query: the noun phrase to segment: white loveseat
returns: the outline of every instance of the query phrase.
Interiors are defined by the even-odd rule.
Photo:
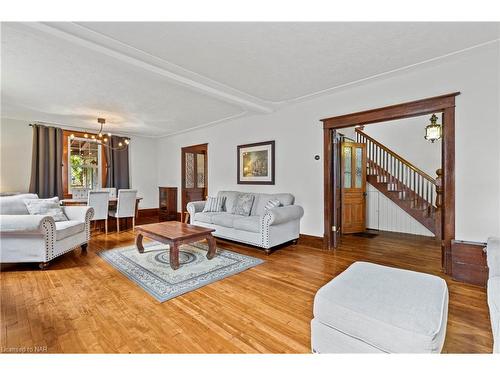
[[[288,193],[274,194],[252,193],[233,191],[220,191],[217,196],[226,198],[223,208],[223,212],[202,212],[205,205],[205,201],[192,202],[187,205],[187,209],[190,215],[190,224],[216,229],[214,236],[221,238],[237,241],[264,248],[269,253],[269,249],[283,243],[299,239],[300,229],[300,220],[304,212],[302,207],[294,204],[294,196]],[[234,204],[239,194],[252,194],[254,198],[250,216],[244,216],[232,214]],[[280,200],[281,206],[266,210],[265,205],[272,199]]]
[[[39,262],[41,269],[45,267],[49,261],[80,246],[85,249],[90,237],[90,220],[93,215],[93,209],[88,206],[72,206],[62,207],[64,213],[69,220],[57,222],[50,216],[40,215],[30,215],[24,203],[24,199],[38,199],[37,194],[21,194],[16,196],[0,197],[0,263]]]
[[[494,344],[493,351],[495,353],[500,353],[500,238],[496,237],[489,237],[486,250],[487,252],[487,259],[489,270],[489,277],[487,285],[487,293]]]

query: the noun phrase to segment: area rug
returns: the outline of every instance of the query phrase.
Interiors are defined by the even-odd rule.
[[[102,251],[98,255],[160,302],[163,302],[206,285],[236,274],[262,263],[263,260],[224,249],[218,248],[216,256],[209,261],[206,256],[209,247],[203,242],[180,246],[179,251],[180,268],[175,271],[169,265],[169,246],[158,242],[151,242],[144,245],[145,251],[141,255],[135,246],[131,246]]]

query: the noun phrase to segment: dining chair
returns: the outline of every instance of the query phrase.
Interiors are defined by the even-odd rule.
[[[91,206],[94,210],[94,217],[90,220],[94,221],[101,220],[105,220],[105,233],[108,234],[108,221],[109,199],[109,193],[106,191],[97,191],[93,190],[88,192],[88,206]]]
[[[108,215],[116,218],[117,228],[117,232],[120,232],[119,221],[120,218],[132,218],[132,225],[135,229],[135,218],[136,202],[137,190],[127,189],[118,189],[118,196],[116,210],[110,210]]]
[[[88,192],[92,189],[86,188],[72,188],[71,190],[72,198],[75,199],[84,199],[88,198]]]
[[[107,191],[109,193],[109,197],[112,198],[116,198],[116,192],[117,194],[116,188],[112,187],[110,188],[102,188],[99,190],[103,191]]]

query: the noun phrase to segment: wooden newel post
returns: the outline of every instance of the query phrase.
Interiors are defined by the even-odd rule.
[[[442,176],[443,174],[442,169],[437,169],[436,172],[437,175],[436,180],[436,206],[438,211],[440,211],[442,207],[443,199],[443,191]]]
[[[436,180],[436,203],[435,201],[436,207],[435,222],[436,234],[435,232],[436,239],[442,239],[442,217],[443,195],[443,173],[442,169],[437,169],[436,172],[437,175]]]

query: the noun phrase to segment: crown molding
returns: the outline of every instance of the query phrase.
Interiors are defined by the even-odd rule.
[[[275,109],[272,104],[188,70],[109,37],[72,22],[58,23],[26,22],[22,24],[29,27],[52,35],[116,59],[123,62],[162,76],[173,83],[204,94],[224,102],[242,107],[246,110],[259,113],[273,113]]]

